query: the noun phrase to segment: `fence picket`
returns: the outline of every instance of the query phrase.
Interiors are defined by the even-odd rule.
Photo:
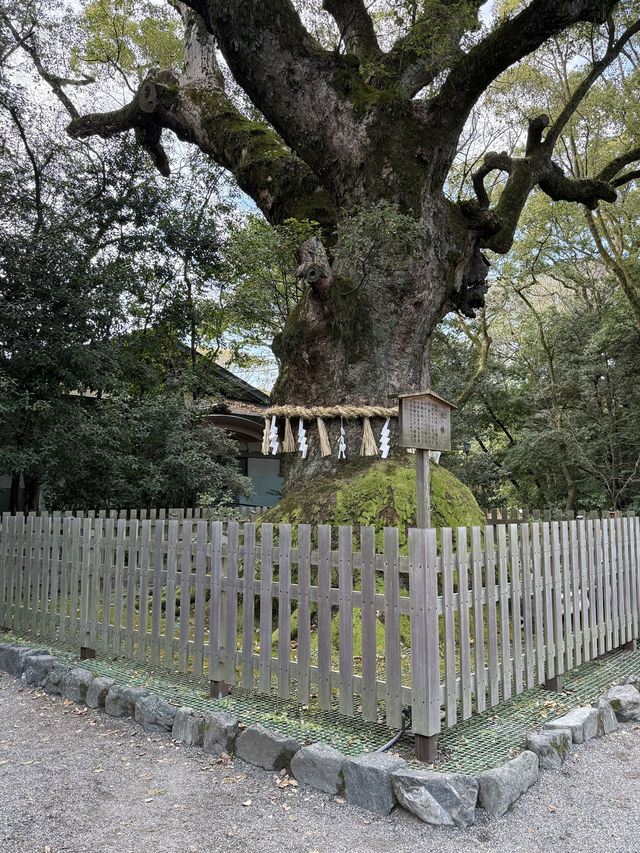
[[[559,522],[552,522],[552,540],[553,544],[552,553],[552,576],[553,598],[554,638],[555,660],[555,675],[562,675],[565,670],[563,648],[565,644],[563,632],[563,582],[561,552],[558,546],[559,532]]]
[[[540,539],[540,523],[533,523],[531,527],[531,538],[532,558],[531,563],[533,582],[533,590],[535,621],[535,656],[536,660],[535,679],[537,684],[543,683],[546,679],[545,670],[544,618],[543,601],[542,558]]]
[[[150,661],[152,666],[159,666],[161,662],[162,611],[162,578],[164,562],[165,521],[158,518],[155,522],[154,537],[154,548],[152,556],[153,562],[153,584],[151,626],[151,648]]]
[[[512,696],[512,664],[510,639],[509,592],[508,569],[508,553],[506,537],[506,527],[501,526],[497,528],[498,550],[498,581],[500,609],[501,670],[502,698],[503,702]]]
[[[385,630],[385,660],[387,689],[386,694],[386,724],[392,728],[399,728],[402,724],[402,680],[400,618],[400,588],[398,528],[385,528],[383,535],[384,561]]]
[[[138,521],[135,517],[129,521],[129,542],[127,556],[127,572],[125,626],[125,654],[128,659],[133,659],[134,643],[136,590],[137,584],[138,540]]]
[[[272,561],[273,533],[273,524],[262,524],[261,533],[260,603],[260,649],[259,672],[259,688],[261,693],[267,694],[271,693],[271,665],[272,609],[272,585],[273,565]]]
[[[468,570],[467,565],[468,556],[467,547],[467,528],[458,527],[456,537],[456,550],[458,585],[459,626],[460,670],[461,684],[461,701],[462,719],[468,719],[472,714],[471,665]]]
[[[520,533],[520,563],[522,570],[523,623],[524,631],[524,657],[526,684],[529,689],[536,685],[535,677],[532,604],[532,585],[531,562],[529,534],[529,525],[524,523],[519,525]]]
[[[361,527],[361,546],[362,556],[361,585],[362,686],[362,713],[365,720],[372,722],[377,721],[377,660],[376,627],[377,617],[376,613],[375,534],[375,529],[371,527]]]
[[[340,526],[338,534],[339,554],[338,558],[339,620],[339,704],[340,712],[349,716],[353,716],[353,581],[352,558],[352,528],[348,526]],[[385,564],[386,562],[386,547],[385,549]],[[385,585],[387,579],[385,570]]]
[[[318,688],[318,701],[320,708],[327,710],[331,708],[331,604],[330,600],[331,590],[331,526],[321,524],[318,528],[318,664],[317,668]]]
[[[149,623],[149,582],[151,558],[151,523],[146,517],[141,520],[140,535],[140,582],[138,623],[136,659],[141,662],[146,662],[148,653]]]
[[[220,652],[222,632],[221,627],[221,601],[222,579],[222,522],[212,522],[210,532],[211,544],[210,569],[210,617],[209,622],[210,626],[208,660],[209,680],[217,682],[222,681],[221,653]]]
[[[282,524],[279,528],[279,586],[278,609],[278,694],[280,698],[288,699],[290,694],[291,623],[291,524]]]
[[[454,593],[453,579],[454,575],[454,560],[451,528],[441,528],[443,605],[445,686],[446,694],[445,710],[447,726],[454,726],[457,718],[457,689],[455,626]]]
[[[242,687],[251,691],[254,687],[254,674],[253,657],[255,606],[254,582],[255,576],[255,524],[251,523],[244,526],[243,583],[243,623],[242,656]]]
[[[198,520],[196,526],[196,548],[195,571],[194,629],[193,674],[202,676],[204,663],[204,639],[206,596],[206,559],[207,537],[207,521]]]
[[[165,622],[164,653],[162,663],[165,668],[174,668],[174,638],[176,623],[175,616],[176,610],[177,554],[179,531],[179,521],[171,518],[168,522],[168,536],[166,572]]]
[[[481,529],[475,526],[471,528],[471,564],[474,632],[475,676],[475,687],[476,709],[479,714],[486,708],[485,648],[484,634],[485,630],[483,574],[483,555],[481,543]]]
[[[511,615],[512,619],[514,674],[515,693],[520,694],[523,690],[523,673],[521,599],[522,595],[519,553],[518,528],[517,524],[509,524],[509,545],[511,577],[511,598],[512,608]]]

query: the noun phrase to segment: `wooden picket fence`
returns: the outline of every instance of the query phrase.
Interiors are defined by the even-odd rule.
[[[495,525],[525,522],[532,523],[538,521],[571,521],[575,520],[617,517],[624,514],[620,511],[595,510],[589,511],[582,509],[573,510],[551,509],[531,509],[527,507],[516,508],[504,506],[499,508],[483,509],[487,522]]]
[[[0,626],[45,642],[69,644],[226,684],[319,706],[401,728],[403,705],[411,706],[413,732],[427,737],[638,637],[640,593],[640,518],[633,516],[452,529],[408,531],[408,555],[400,553],[400,531],[389,527],[377,541],[374,528],[359,529],[359,548],[354,550],[353,528],[239,524],[190,519],[9,516],[3,515],[0,544]]]

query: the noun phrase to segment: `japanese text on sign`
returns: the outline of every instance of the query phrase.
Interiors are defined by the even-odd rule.
[[[449,406],[429,397],[406,397],[401,401],[400,424],[400,446],[439,451],[447,451],[451,449],[450,422],[450,410]]]

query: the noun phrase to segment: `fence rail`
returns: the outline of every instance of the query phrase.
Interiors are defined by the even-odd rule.
[[[426,737],[637,638],[639,631],[640,579],[640,518],[632,516],[449,529],[409,531],[407,554],[400,554],[398,529],[360,529],[360,550],[354,550],[353,528],[226,523],[195,520],[7,515],[3,516],[0,543],[0,625],[44,640],[74,644],[153,665],[287,698],[375,721],[383,717],[391,728],[401,728],[403,704],[412,706],[413,732]]]

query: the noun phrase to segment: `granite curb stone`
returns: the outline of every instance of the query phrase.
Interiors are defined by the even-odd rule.
[[[204,731],[204,717],[192,708],[184,706],[177,709],[172,729],[172,739],[183,742],[186,747],[199,747],[203,746]]]
[[[407,766],[405,760],[395,755],[374,752],[355,756],[347,756],[343,766],[345,799],[349,802],[382,815],[388,815],[396,803],[392,787],[392,773]]]
[[[343,768],[345,757],[341,752],[330,746],[319,742],[303,747],[295,753],[291,760],[291,772],[297,780],[312,787],[330,794],[343,794],[345,786]]]
[[[619,724],[614,711],[611,705],[607,700],[600,698],[595,706],[598,716],[598,737],[610,734],[619,728]]]
[[[151,733],[168,732],[172,730],[177,710],[176,706],[171,704],[162,698],[152,694],[146,694],[135,700],[135,710],[134,717],[136,722],[140,725],[146,733]]]
[[[640,720],[640,691],[631,683],[614,686],[601,697],[609,702],[618,720],[622,722],[635,721]]]
[[[62,684],[62,689],[61,696],[76,703],[85,704],[88,690],[91,683],[95,677],[90,671],[82,668],[73,668],[65,677]]]
[[[233,752],[239,729],[239,723],[236,717],[224,710],[219,712],[206,712],[203,717],[203,748],[205,752],[216,754],[224,752],[228,754]]]
[[[107,694],[111,688],[115,683],[114,679],[98,676],[92,681],[87,690],[86,703],[88,707],[93,709],[104,708]]]
[[[289,769],[291,760],[301,746],[297,741],[269,730],[258,724],[250,726],[240,733],[235,743],[235,756],[246,762],[267,770],[274,770]]]
[[[574,708],[566,714],[545,724],[545,730],[571,729],[572,737],[574,743],[579,744],[584,742],[597,736],[598,732],[598,713],[595,708],[589,706]]]
[[[498,767],[481,772],[477,777],[478,783],[478,803],[491,817],[498,817],[505,813],[511,805],[515,802],[539,779],[539,765],[538,756],[531,751],[527,750],[515,758]]]
[[[558,728],[534,732],[529,732],[526,737],[526,749],[538,755],[540,769],[549,770],[559,770],[568,756],[569,756],[572,744],[572,731],[568,728]]]
[[[393,792],[399,804],[425,822],[436,826],[456,826],[462,828],[472,825],[475,821],[476,808],[478,792],[478,783],[475,777],[462,774],[453,774],[415,769],[407,767],[392,772],[392,784]]]
[[[58,660],[54,655],[43,655],[31,656],[27,658],[25,669],[21,677],[22,682],[31,686],[41,686],[49,673],[54,666],[58,664]]]
[[[109,690],[105,699],[105,710],[108,715],[115,717],[134,717],[135,713],[135,705],[137,701],[149,693],[145,689],[115,684]]]

